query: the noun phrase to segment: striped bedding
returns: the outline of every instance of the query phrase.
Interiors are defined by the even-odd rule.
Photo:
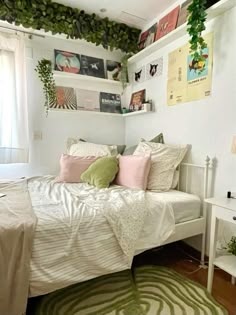
[[[162,201],[158,202],[152,199],[150,194],[146,194],[142,191],[129,189],[119,186],[113,186],[107,189],[98,189],[86,184],[72,184],[56,183],[55,178],[50,176],[30,178],[28,184],[33,209],[37,217],[37,224],[34,237],[31,264],[30,287],[30,296],[36,296],[48,293],[75,283],[80,282],[106,274],[124,270],[130,268],[138,241],[142,234],[143,227],[147,213],[152,213],[155,220],[159,220],[158,225],[163,227],[155,236],[159,242],[163,241],[174,231],[174,218],[172,206]]]

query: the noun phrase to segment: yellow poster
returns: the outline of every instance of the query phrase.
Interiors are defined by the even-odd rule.
[[[203,99],[211,95],[212,75],[213,53],[213,35],[214,34],[210,33],[203,37],[208,46],[203,50],[203,54],[205,58],[205,62],[198,62],[198,66],[196,68],[196,63],[191,55],[190,50],[189,44],[186,45],[176,50],[169,54],[168,71],[167,96],[167,104],[171,106],[179,103],[188,102],[196,100]]]

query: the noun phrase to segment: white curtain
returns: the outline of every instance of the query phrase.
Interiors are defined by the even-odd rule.
[[[19,36],[5,35],[7,34],[0,33],[0,164],[9,163],[28,163],[28,117],[27,104],[26,81],[25,58],[25,53],[24,40]]]

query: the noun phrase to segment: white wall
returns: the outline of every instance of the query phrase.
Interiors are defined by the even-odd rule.
[[[121,56],[120,51],[112,52],[106,50],[101,47],[97,47],[84,41],[76,41],[57,39],[50,37],[43,38],[33,37],[32,41],[26,38],[28,95],[29,113],[30,143],[30,164],[22,164],[0,165],[0,178],[12,178],[36,175],[57,173],[59,168],[59,158],[62,152],[65,152],[66,146],[65,146],[67,137],[72,136],[78,136],[92,142],[99,143],[105,143],[124,144],[125,134],[125,123],[122,117],[105,116],[91,113],[66,112],[50,111],[47,118],[43,107],[44,99],[41,82],[38,78],[37,74],[34,70],[39,59],[45,58],[53,60],[54,53],[54,49],[59,49],[78,53],[105,59],[119,60]],[[59,85],[83,88],[92,90],[117,93],[121,93],[121,88],[105,83],[99,83],[92,81],[84,81],[73,79],[60,78],[55,82]],[[34,132],[42,132],[42,140],[33,140],[33,136]]]
[[[187,36],[177,40],[138,63],[137,67],[145,64],[153,60],[157,57],[164,56],[164,68],[163,75],[161,76],[131,87],[127,93],[127,102],[129,102],[130,92],[143,89],[146,89],[147,97],[153,100],[155,104],[155,113],[126,118],[126,143],[132,145],[138,143],[141,137],[148,139],[156,135],[160,132],[163,132],[166,143],[179,144],[191,143],[192,147],[188,160],[198,163],[204,163],[204,159],[206,155],[217,159],[217,164],[214,194],[226,196],[227,190],[236,191],[236,157],[230,153],[232,136],[236,131],[236,91],[235,87],[236,81],[236,61],[235,57],[236,45],[236,8],[235,8],[207,24],[207,32],[214,31],[214,44],[212,92],[212,96],[206,99],[172,106],[167,106],[167,85],[168,53],[174,50],[187,42],[188,38]]]

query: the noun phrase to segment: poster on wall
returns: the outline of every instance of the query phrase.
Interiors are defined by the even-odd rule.
[[[58,86],[56,86],[56,102],[54,102],[50,103],[49,108],[52,109],[73,110],[77,110],[77,106],[76,97],[75,93],[74,88]]]
[[[91,76],[102,78],[106,78],[105,77],[104,60],[99,58],[92,57],[84,55],[81,55],[81,74]]]
[[[107,79],[111,80],[120,81],[121,73],[121,63],[116,61],[108,60],[106,60],[106,69]]]
[[[100,92],[100,110],[101,112],[118,113],[120,114],[121,112],[121,98],[119,94],[108,93],[104,92]]]
[[[203,37],[208,47],[203,50],[203,54],[206,60],[197,62],[193,57],[190,52],[190,48],[188,44],[176,50],[169,54],[168,69],[167,97],[167,105],[174,105],[179,103],[188,102],[196,100],[203,99],[211,95],[212,75],[213,53],[213,35],[214,34],[210,33]]]
[[[155,60],[154,60],[146,65],[146,79],[150,79],[156,77],[161,76],[163,72],[163,57],[162,57]]]
[[[143,65],[143,66],[135,70],[133,74],[133,81],[136,85],[136,83],[140,83],[144,82],[145,78],[145,65]]]
[[[80,71],[80,55],[75,53],[68,52],[59,50],[54,50],[54,54],[55,60],[54,59],[55,70],[64,72],[68,72],[78,74]]]
[[[97,91],[88,90],[84,89],[75,89],[77,102],[77,108],[78,110],[91,111],[100,111],[99,94],[101,94]]]

